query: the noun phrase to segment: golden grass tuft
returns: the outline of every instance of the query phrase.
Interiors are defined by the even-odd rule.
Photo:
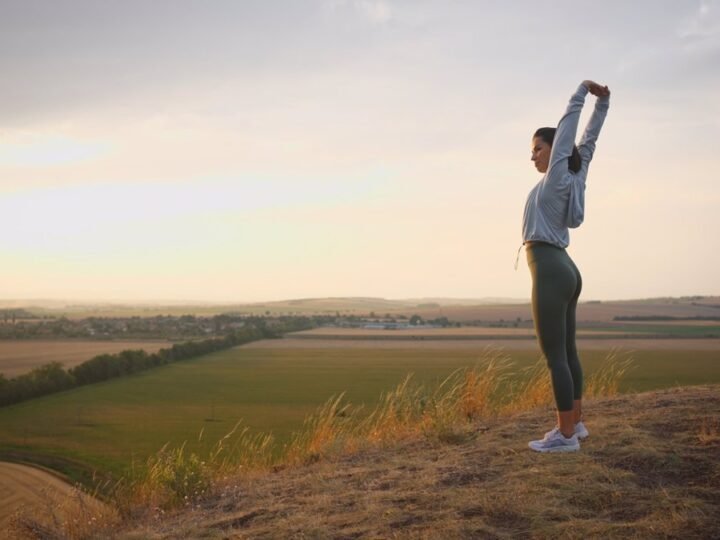
[[[294,434],[289,444],[285,446],[283,464],[293,465],[317,461],[333,451],[341,451],[343,447],[348,441],[352,428],[350,417],[351,406],[343,403],[344,393],[336,397],[334,396],[318,409],[316,413],[309,416],[305,419],[302,430]]]
[[[546,361],[542,357],[533,365],[524,369],[520,376],[515,379],[508,389],[508,396],[502,406],[501,413],[508,415],[515,414],[533,409],[538,407],[551,405],[553,399],[553,395],[550,377],[546,365]]]
[[[261,470],[266,470],[273,465],[273,437],[267,433],[251,434],[248,427],[241,428],[239,423],[216,443],[206,458],[187,450],[185,443],[178,448],[170,448],[167,444],[154,455],[150,456],[143,467],[133,467],[130,476],[115,487],[114,494],[120,510],[125,514],[132,514],[135,509],[141,508],[166,509],[181,505],[188,505],[208,494],[210,488],[226,477]]]
[[[703,446],[707,446],[720,443],[720,420],[716,417],[704,417],[701,422],[700,428],[697,435],[699,444]]]
[[[116,509],[101,502],[97,497],[97,493],[91,494],[86,492],[79,487],[74,487],[71,494],[61,499],[47,491],[44,494],[42,506],[19,512],[11,523],[9,529],[5,531],[9,538],[48,538],[79,539],[105,537],[110,536],[109,532],[120,523],[120,517]]]
[[[382,395],[380,402],[372,412],[364,419],[360,421],[354,432],[355,439],[353,446],[357,447],[369,444],[385,444],[403,439],[419,431],[420,426],[418,422],[427,400],[421,387],[412,385],[412,375],[408,375],[395,389]]]
[[[623,355],[616,349],[612,349],[606,358],[602,366],[589,377],[585,386],[584,395],[588,398],[610,397],[618,394],[619,390],[619,386],[626,373],[633,368],[633,362],[631,353],[626,353]]]

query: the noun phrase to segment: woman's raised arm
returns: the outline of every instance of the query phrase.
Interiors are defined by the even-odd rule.
[[[586,174],[595,149],[595,145],[609,108],[609,100],[610,92],[607,86],[601,86],[591,81],[585,81],[590,84],[589,91],[598,97],[592,115],[578,144],[578,150],[581,157],[581,173]]]
[[[559,187],[568,172],[568,159],[572,154],[575,143],[579,119],[589,88],[582,82],[571,97],[565,112],[558,123],[550,155],[548,167],[545,178],[546,187]]]
[[[588,92],[606,101],[610,94],[609,88],[590,80],[585,80],[580,84],[568,103],[565,113],[558,123],[549,160],[549,164],[545,179],[545,183],[557,186],[562,184],[563,179],[568,172],[568,159],[572,154],[577,132],[579,118]],[[582,164],[586,166],[592,156],[592,151],[594,147],[594,140],[586,139],[588,129],[582,138],[586,145],[584,157],[581,150]],[[604,119],[604,114],[597,127],[597,133]]]

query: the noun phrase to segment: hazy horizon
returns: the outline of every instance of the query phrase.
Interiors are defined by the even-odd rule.
[[[100,306],[104,305],[157,307],[170,306],[227,306],[280,303],[289,302],[306,302],[326,300],[356,300],[360,299],[393,302],[447,302],[446,306],[455,301],[469,306],[474,302],[481,304],[517,304],[530,302],[530,297],[480,297],[476,298],[468,297],[391,297],[369,296],[332,296],[328,297],[308,297],[244,300],[215,301],[198,299],[141,299],[118,299],[106,298],[90,299],[56,298],[0,298],[0,309],[31,307],[50,307],[54,305],[71,306]],[[579,303],[596,302],[617,302],[691,298],[697,297],[708,298],[720,298],[720,294],[700,294],[696,295],[671,296],[612,298],[601,299],[597,298],[581,298]]]
[[[720,257],[713,232],[720,230],[720,166],[714,152],[720,133],[720,1],[559,2],[540,5],[532,3],[342,0],[211,2],[176,1],[100,3],[89,0],[4,0],[0,5],[0,66],[4,75],[0,112],[0,299],[59,298],[77,301],[137,301],[239,303],[327,297],[382,297],[529,298],[531,284],[523,252],[514,271],[525,197],[539,177],[530,162],[530,135],[539,126],[556,124],[578,83],[589,77],[611,87],[611,106],[588,177],[585,225],[571,233],[569,252],[584,275],[582,301],[719,294]],[[594,102],[589,96],[580,129]]]

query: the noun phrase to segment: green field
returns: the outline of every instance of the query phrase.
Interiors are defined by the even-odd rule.
[[[648,334],[662,336],[681,338],[716,338],[720,337],[720,325],[703,325],[681,324],[651,324],[649,323],[639,324],[616,323],[612,325],[594,325],[591,330],[601,332],[605,331],[612,332],[620,332],[631,335],[636,334]]]
[[[0,409],[0,456],[9,450],[67,457],[107,472],[122,473],[132,462],[141,463],[166,443],[179,446],[185,440],[192,449],[208,449],[240,420],[254,431],[272,432],[280,443],[301,426],[304,417],[334,394],[345,392],[350,403],[372,406],[383,392],[395,387],[408,373],[413,373],[416,380],[428,383],[439,382],[457,368],[475,365],[482,356],[480,351],[457,349],[266,349],[236,348],[160,368],[125,378],[85,387]],[[636,367],[625,377],[622,391],[641,391],[672,386],[720,382],[720,350],[684,350],[637,351],[633,353]],[[582,354],[587,374],[593,373],[608,351],[590,350]],[[514,351],[509,354],[519,368],[537,362],[538,353],[531,351]]]

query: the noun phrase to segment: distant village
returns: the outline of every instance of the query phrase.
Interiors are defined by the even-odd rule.
[[[93,317],[78,319],[72,319],[65,317],[36,316],[24,311],[6,310],[0,313],[0,339],[82,338],[89,339],[128,339],[132,338],[176,340],[204,338],[222,335],[243,327],[247,323],[242,318],[222,315],[211,317],[197,317],[192,315],[141,317]]]
[[[243,327],[250,321],[260,321],[269,326],[278,324],[299,330],[321,327],[333,327],[396,330],[461,326],[442,317],[424,321],[419,315],[389,317],[378,316],[372,312],[366,316],[348,315],[273,315],[269,314],[262,316],[239,314],[227,314],[208,316],[183,315],[179,316],[163,315],[144,317],[92,317],[75,319],[62,316],[57,317],[45,315],[39,316],[23,309],[0,310],[0,339],[95,339],[99,340],[114,339],[153,339],[176,340],[201,339],[225,335]]]

